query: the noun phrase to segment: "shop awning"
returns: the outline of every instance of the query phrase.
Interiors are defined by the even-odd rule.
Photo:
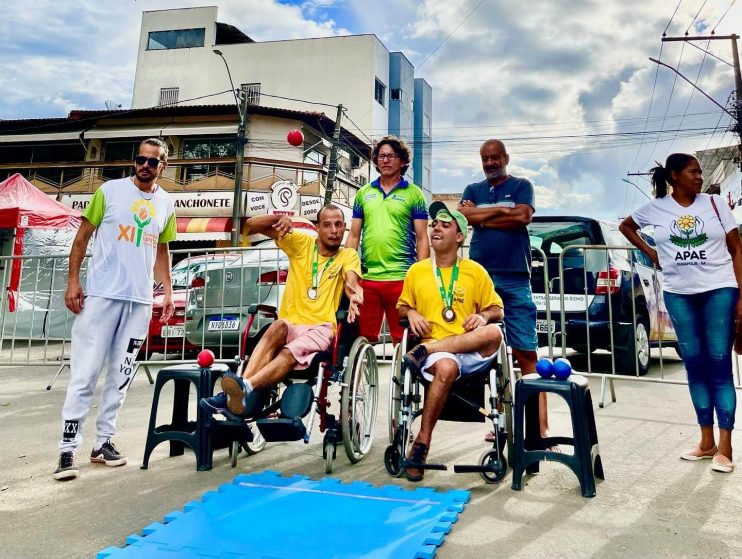
[[[177,217],[177,241],[212,240],[230,240],[232,218],[228,217]]]

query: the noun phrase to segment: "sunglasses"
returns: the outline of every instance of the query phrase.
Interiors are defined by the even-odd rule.
[[[139,155],[134,157],[134,162],[138,165],[142,166],[146,164],[150,167],[157,168],[159,164],[162,160],[153,157],[149,157]]]

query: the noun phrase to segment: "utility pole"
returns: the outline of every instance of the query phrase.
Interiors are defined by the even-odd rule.
[[[714,35],[706,36],[662,37],[662,42],[693,41],[730,40],[732,45],[733,65],[735,80],[735,107],[733,113],[736,122],[732,130],[738,135],[740,141],[738,146],[739,152],[739,165],[742,170],[742,73],[740,69],[740,62],[737,44],[738,35],[733,34],[725,36],[718,36]],[[693,85],[708,97],[699,87]],[[675,70],[679,75],[683,76]]]
[[[331,148],[329,165],[326,186],[324,201],[324,205],[327,205],[331,203],[334,191],[334,184],[338,166],[338,150],[340,142],[341,126],[341,120],[343,112],[343,105],[339,104],[337,108],[337,113]]]
[[[247,142],[246,138],[248,123],[248,113],[247,109],[248,101],[248,96],[246,91],[240,90],[241,102],[239,106],[239,116],[240,120],[238,126],[236,146],[236,157],[235,180],[233,204],[233,212],[231,234],[231,242],[232,246],[239,246],[242,215],[242,190],[244,167],[244,153]]]

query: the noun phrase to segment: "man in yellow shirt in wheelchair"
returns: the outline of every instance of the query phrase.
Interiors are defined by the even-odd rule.
[[[431,383],[426,390],[420,429],[408,457],[413,463],[425,463],[430,446],[433,430],[453,384],[457,378],[487,370],[500,347],[503,333],[495,322],[503,319],[503,302],[496,292],[490,276],[482,266],[471,260],[459,257],[457,252],[467,237],[467,220],[460,212],[448,209],[442,202],[433,202],[429,211],[431,219],[430,244],[433,251],[432,257],[413,264],[406,276],[402,293],[397,304],[400,318],[408,320],[410,333],[421,339],[421,343],[403,357],[407,366],[421,373]],[[406,473],[408,481],[419,481],[423,479],[423,469],[408,466]]]
[[[221,413],[227,410],[238,415],[246,414],[247,396],[255,390],[272,386],[280,382],[292,371],[308,368],[316,354],[329,348],[336,330],[336,313],[343,293],[349,298],[348,322],[355,322],[363,302],[363,291],[359,283],[361,272],[359,256],[354,249],[341,247],[345,227],[343,212],[335,205],[326,205],[318,214],[318,239],[293,231],[291,220],[285,216],[268,215],[252,218],[247,222],[249,234],[260,233],[276,240],[276,244],[289,258],[289,268],[286,286],[277,319],[261,337],[240,376],[228,373],[221,378],[221,387],[223,392],[204,400],[204,404],[214,413]]]

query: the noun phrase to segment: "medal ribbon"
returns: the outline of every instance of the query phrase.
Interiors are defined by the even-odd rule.
[[[312,271],[312,288],[317,289],[322,276],[327,269],[333,262],[336,258],[337,254],[333,256],[327,261],[319,274],[318,273],[318,257],[319,259],[318,248],[315,241],[314,248]]]
[[[444,287],[441,273],[439,268],[436,265],[435,270],[436,280],[444,306],[444,308],[452,308],[453,304],[453,298],[455,282],[457,281],[459,272],[458,258],[453,267],[448,293],[447,294]]]

